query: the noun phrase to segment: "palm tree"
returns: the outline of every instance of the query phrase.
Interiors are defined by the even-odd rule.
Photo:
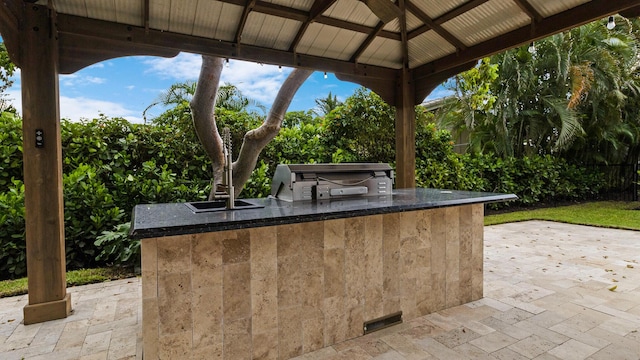
[[[325,116],[338,107],[343,103],[338,100],[336,95],[332,95],[330,91],[326,98],[315,99],[316,107],[313,111],[316,115],[320,117]]]
[[[173,84],[167,90],[160,93],[154,102],[147,107],[143,112],[143,117],[145,124],[147,118],[146,114],[149,109],[158,105],[167,106],[184,106],[186,111],[190,111],[188,105],[191,101],[196,91],[196,82],[192,81],[186,81]],[[215,107],[237,112],[246,111],[251,107],[259,109],[264,113],[266,111],[264,106],[257,101],[244,96],[240,90],[236,86],[226,82],[225,84],[220,86],[217,93]]]
[[[607,30],[603,22],[596,22],[535,42],[535,52],[524,46],[483,60],[478,67],[456,77],[455,88],[460,101],[449,106],[446,115],[440,115],[441,123],[448,121],[450,128],[471,130],[471,149],[482,152],[493,152],[502,156],[525,156],[529,154],[558,154],[577,161],[589,162],[600,161],[610,162],[626,160],[632,153],[637,158],[640,135],[637,111],[627,112],[623,110],[638,105],[640,90],[638,28],[639,22],[618,18],[616,30]]]

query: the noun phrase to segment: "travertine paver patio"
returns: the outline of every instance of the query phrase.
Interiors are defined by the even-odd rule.
[[[510,359],[640,359],[640,232],[604,229],[537,221],[485,227],[485,299],[426,316],[356,339],[302,356],[298,359]],[[105,359],[140,358],[140,283],[137,278],[68,289],[73,295],[74,314],[67,319],[26,326],[22,325],[22,308],[26,302],[25,296],[0,299],[0,359]]]

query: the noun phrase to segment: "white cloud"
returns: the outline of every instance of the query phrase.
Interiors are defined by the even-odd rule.
[[[114,102],[92,99],[81,97],[73,98],[64,96],[60,96],[60,108],[61,118],[66,118],[74,121],[78,121],[82,119],[92,119],[99,116],[100,112],[110,117],[122,117],[132,122],[141,123],[143,122],[140,112],[128,109],[122,105]],[[21,94],[20,89],[13,89],[7,92],[8,97],[13,105],[21,115],[22,111]]]
[[[104,78],[74,74],[67,75],[60,75],[59,78],[60,83],[64,86],[71,87],[89,85],[102,84],[106,82],[106,79]]]
[[[242,61],[230,60],[229,65],[224,68],[221,77],[221,83],[230,83],[234,85],[246,96],[264,104],[270,106],[285,79],[291,70],[287,68],[283,68],[281,73],[276,65],[261,65],[257,63],[246,62]],[[200,73],[201,61],[201,55],[181,53],[173,58],[156,58],[144,60],[144,63],[149,66],[148,73],[156,74],[161,77],[173,79],[177,82],[188,81],[196,81]]]
[[[182,53],[172,58],[152,58],[143,60],[143,63],[150,67],[144,72],[154,74],[166,79],[174,79],[177,81],[196,80],[199,74],[201,65],[201,56],[199,55],[186,53]]]

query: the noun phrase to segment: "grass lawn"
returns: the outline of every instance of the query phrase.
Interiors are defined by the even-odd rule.
[[[119,268],[100,268],[96,269],[89,269],[73,270],[66,273],[67,286],[75,286],[107,281],[135,276],[133,273]],[[27,293],[27,278],[19,278],[21,279],[0,281],[0,298],[25,294]]]
[[[624,229],[640,230],[640,210],[634,210],[640,208],[640,202],[594,202],[589,203],[567,206],[529,210],[520,210],[512,212],[485,216],[485,225],[493,225],[511,222],[534,220],[545,220],[584,225]],[[67,286],[75,286],[135,276],[131,273],[120,269],[102,268],[98,269],[76,270],[67,272]],[[0,297],[5,297],[19,295],[27,293],[27,278],[0,281]]]
[[[489,215],[485,217],[485,225],[493,225],[511,222],[515,222],[533,220],[546,220],[573,224],[586,225],[601,227],[636,230],[640,230],[640,202],[621,202],[605,201],[565,206],[519,211],[493,215]]]

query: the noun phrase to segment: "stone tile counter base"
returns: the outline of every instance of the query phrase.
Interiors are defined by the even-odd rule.
[[[401,311],[404,322],[426,314],[483,298],[483,203],[458,206],[243,229],[142,239],[143,350],[145,359],[287,359],[363,335],[363,322]]]

